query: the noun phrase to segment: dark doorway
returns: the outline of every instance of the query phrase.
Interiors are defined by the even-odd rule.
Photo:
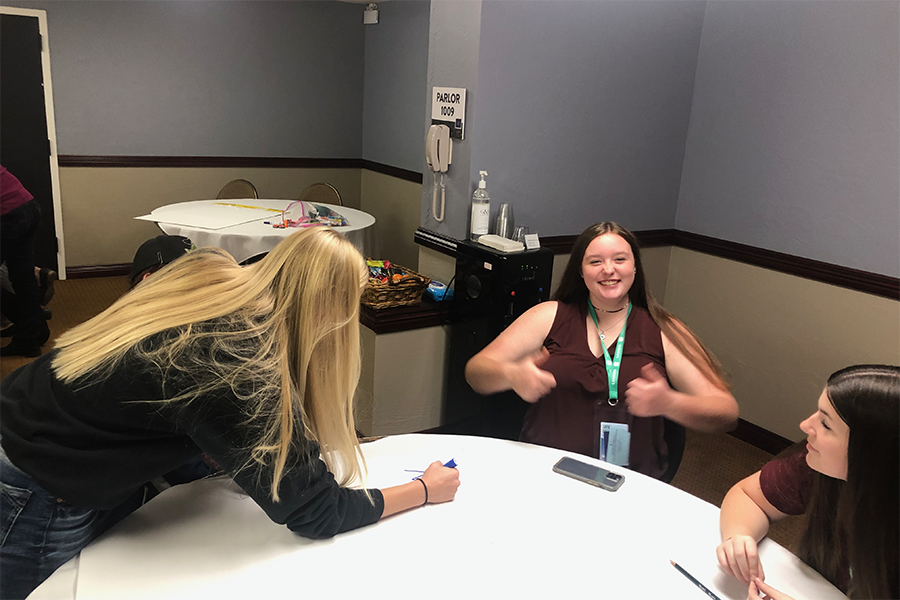
[[[48,136],[41,53],[42,43],[38,17],[2,14],[0,18],[0,163],[15,175],[40,204],[42,217],[37,240],[36,265],[59,270],[57,261],[58,243],[56,233],[50,162],[50,143]]]

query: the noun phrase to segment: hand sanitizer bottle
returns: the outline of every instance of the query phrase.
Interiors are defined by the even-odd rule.
[[[477,241],[481,235],[488,234],[489,230],[490,204],[490,199],[486,187],[485,177],[489,174],[483,170],[478,172],[481,177],[472,199],[470,232],[469,239],[472,241]]]

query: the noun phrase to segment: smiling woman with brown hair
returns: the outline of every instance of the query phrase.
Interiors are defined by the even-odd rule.
[[[486,395],[511,389],[531,405],[526,415],[520,440],[594,456],[659,479],[667,475],[670,452],[664,438],[665,418],[689,428],[707,431],[724,431],[736,425],[738,407],[725,382],[719,365],[691,331],[657,303],[648,290],[637,240],[632,233],[617,223],[603,222],[587,228],[576,241],[553,301],[538,304],[521,316],[466,365],[466,378],[475,391]],[[601,429],[621,431],[617,448],[625,448],[615,457],[603,454]]]

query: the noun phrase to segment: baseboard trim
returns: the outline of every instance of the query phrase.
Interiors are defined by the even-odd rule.
[[[900,278],[860,270],[747,245],[684,231],[674,230],[675,237],[674,245],[679,247],[768,269],[808,279],[896,300],[900,300]]]
[[[86,155],[59,155],[58,160],[59,167],[120,168],[276,168],[362,168],[362,160],[355,158],[311,158],[289,157],[237,157],[215,156],[108,156]]]
[[[675,246],[807,279],[895,300],[900,300],[900,278],[868,272],[728,241],[677,230],[648,230],[634,232],[643,248]],[[414,236],[416,243],[455,258],[455,240],[433,231],[419,227]],[[100,277],[118,274],[123,265],[96,265],[94,266],[67,267],[67,277]],[[569,254],[577,236],[551,236],[541,240],[542,246],[550,248],[556,254]]]
[[[691,250],[783,273],[895,300],[900,300],[900,278],[869,272],[720,239],[675,229],[634,231],[642,248],[673,246]],[[569,254],[578,235],[541,237],[541,245],[553,249],[555,254]]]
[[[130,262],[123,264],[102,265],[69,267],[66,268],[66,277],[69,279],[75,279],[99,277],[130,276],[131,266]]]
[[[728,433],[734,437],[752,445],[771,454],[776,455],[785,449],[794,444],[794,442],[743,419],[739,419],[737,427]]]
[[[84,155],[58,155],[58,163],[60,167],[101,168],[253,168],[334,169],[366,169],[407,181],[422,184],[424,174],[413,171],[365,159],[355,158],[306,158],[284,157],[240,157],[196,156],[106,156]]]
[[[403,180],[409,181],[415,183],[422,184],[423,180],[423,175],[422,173],[364,159],[361,159],[361,166],[362,168]]]

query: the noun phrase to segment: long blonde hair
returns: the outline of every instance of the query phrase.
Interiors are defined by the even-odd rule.
[[[185,373],[195,384],[161,401],[186,404],[214,390],[230,389],[242,404],[248,430],[253,432],[249,447],[252,463],[271,469],[271,497],[278,501],[278,486],[302,436],[320,443],[323,460],[342,486],[362,476],[365,468],[355,433],[353,399],[360,372],[359,295],[366,276],[364,261],[358,251],[342,236],[324,227],[293,233],[257,264],[242,268],[224,251],[202,247],[167,266],[96,317],[62,335],[57,342],[58,353],[52,364],[56,376],[68,385],[106,376],[130,354],[160,368],[164,390],[166,377]],[[148,338],[164,332],[161,343],[145,343]]]

